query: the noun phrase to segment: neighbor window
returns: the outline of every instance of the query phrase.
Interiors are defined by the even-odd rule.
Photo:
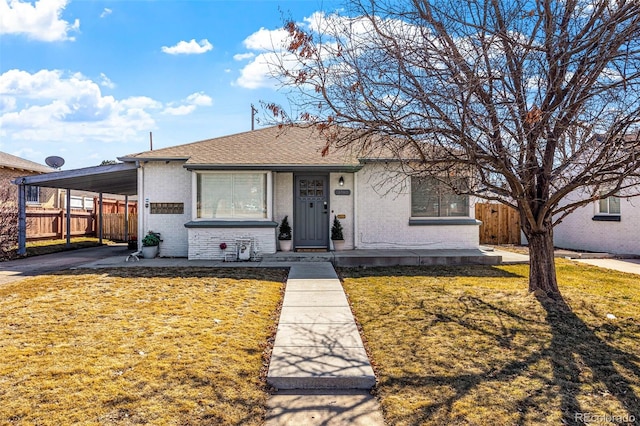
[[[615,196],[608,196],[610,197],[603,198],[599,200],[599,214],[610,215],[620,215],[620,198]]]
[[[262,219],[267,218],[267,172],[257,172],[246,173],[236,172],[234,173],[197,173],[197,218],[208,219]]]
[[[26,193],[26,203],[33,204],[41,203],[40,202],[39,198],[40,194],[40,188],[37,186],[27,186],[25,187]]]
[[[444,184],[433,178],[425,177],[423,178],[411,177],[411,217],[469,217],[469,199],[468,195],[458,195],[452,190],[450,186]],[[467,186],[464,179],[458,179],[452,183],[462,189]]]

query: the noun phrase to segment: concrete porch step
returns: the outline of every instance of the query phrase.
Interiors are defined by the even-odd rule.
[[[330,262],[337,267],[382,266],[458,265],[480,264],[489,265],[496,265],[501,263],[502,259],[501,255],[494,252],[472,249],[395,249],[391,250],[381,249],[359,249],[352,250],[325,252],[279,252],[272,254],[266,254],[262,257],[264,262]]]

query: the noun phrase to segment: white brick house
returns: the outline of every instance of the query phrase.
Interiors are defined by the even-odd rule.
[[[609,197],[591,203],[579,208],[570,214],[559,224],[554,229],[554,245],[561,248],[598,252],[604,252],[621,255],[640,255],[640,200],[636,197]],[[580,198],[580,193],[574,193],[565,199],[566,204]]]
[[[284,131],[275,127],[120,157],[122,162],[134,162],[138,165],[139,235],[152,231],[161,233],[161,256],[186,257],[190,259],[223,259],[220,243],[232,244],[239,238],[251,238],[260,253],[273,253],[278,249],[277,228],[283,217],[288,216],[293,229],[294,249],[331,249],[330,226],[335,215],[343,224],[346,249],[404,248],[465,249],[478,247],[478,223],[473,216],[473,199],[447,192],[432,182],[406,179],[400,190],[386,191],[378,173],[384,166],[375,160],[353,156],[341,151],[321,155],[325,140],[310,129],[294,127]]]

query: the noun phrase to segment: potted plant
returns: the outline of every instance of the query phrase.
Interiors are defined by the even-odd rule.
[[[337,251],[344,249],[344,243],[343,229],[341,224],[336,215],[334,215],[333,223],[331,229],[331,239],[334,245],[334,249]]]
[[[143,238],[142,243],[143,247],[142,248],[142,254],[143,258],[147,259],[154,258],[158,255],[159,249],[159,245],[160,241],[159,234],[149,231],[149,233]]]
[[[288,216],[285,216],[282,220],[279,228],[278,239],[280,243],[280,250],[286,252],[291,250],[292,246],[292,229],[288,221]]]

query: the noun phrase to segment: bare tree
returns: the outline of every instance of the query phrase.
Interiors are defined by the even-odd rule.
[[[294,113],[274,104],[267,105],[280,121],[312,124],[327,135],[327,150],[347,147],[392,155],[406,174],[430,175],[447,183],[447,174],[466,169],[474,179],[467,189],[458,186],[453,189],[512,206],[520,212],[521,227],[530,245],[530,291],[540,290],[559,298],[553,253],[553,227],[579,206],[613,194],[638,195],[640,156],[638,130],[640,116],[640,3],[635,0],[510,0],[414,0],[352,1],[342,14],[319,14],[305,24],[286,23],[288,38],[271,66],[273,74],[281,80]],[[581,196],[568,203],[567,195],[577,193]]]
[[[18,210],[16,192],[8,180],[0,180],[0,259],[7,259],[15,256],[17,247],[18,225]]]

